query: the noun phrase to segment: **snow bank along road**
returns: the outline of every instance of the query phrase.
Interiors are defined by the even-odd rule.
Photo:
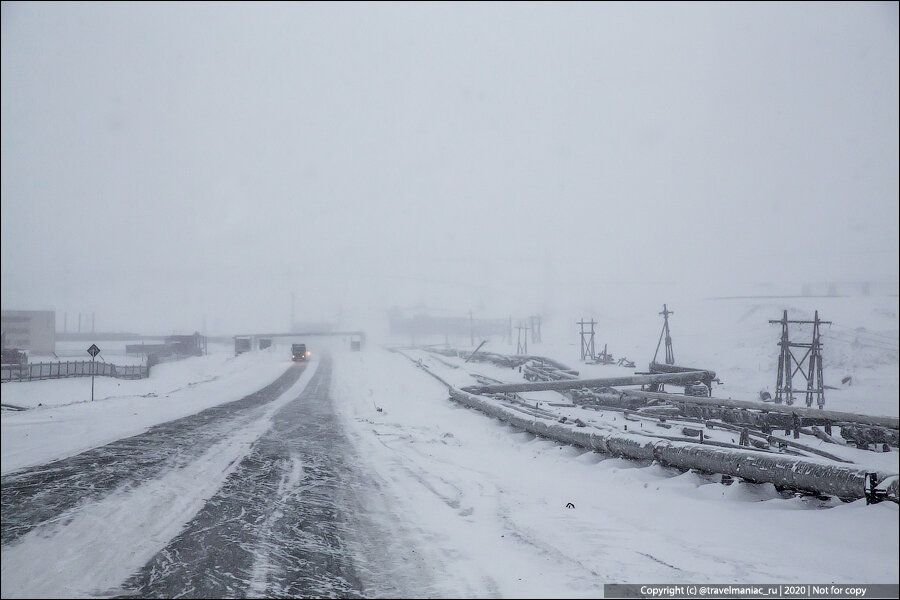
[[[233,355],[233,349],[227,351],[220,352],[155,366],[148,379],[122,381],[104,377],[96,378],[96,401],[90,401],[91,380],[78,378],[29,382],[4,383],[2,387],[3,402],[32,409],[24,411],[0,411],[0,474],[5,475],[11,472],[69,457],[112,442],[146,432],[150,427],[197,413],[204,409],[241,399],[275,380],[291,364],[274,350]]]

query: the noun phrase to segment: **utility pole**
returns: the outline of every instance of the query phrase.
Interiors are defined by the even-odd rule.
[[[671,365],[675,364],[668,319],[669,315],[674,314],[674,311],[668,311],[666,303],[664,306],[663,311],[658,313],[664,317],[664,321],[657,347],[654,355],[653,362],[656,362],[658,352],[664,337],[665,339],[665,364]]]
[[[595,331],[594,327],[597,323],[593,318],[589,321],[584,321],[584,319],[576,323],[580,326],[581,352],[581,360],[585,360],[589,357],[592,362],[595,358]],[[591,326],[589,330],[585,329],[588,325]]]
[[[292,332],[294,331],[295,323],[295,293],[291,291],[291,307],[290,318],[289,331]]]
[[[473,313],[470,308],[469,314],[470,336],[470,346],[474,346],[474,326]]]
[[[95,313],[92,312],[91,327],[91,332],[92,334],[95,333]]]

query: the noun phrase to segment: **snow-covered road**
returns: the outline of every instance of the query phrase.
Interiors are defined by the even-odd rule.
[[[265,432],[198,514],[123,587],[139,596],[179,597],[196,594],[207,597],[246,596],[287,597],[358,596],[361,590],[345,540],[345,530],[354,506],[345,458],[343,434],[330,409],[328,391],[331,374],[330,360],[324,359],[304,392],[273,415],[271,428]]]

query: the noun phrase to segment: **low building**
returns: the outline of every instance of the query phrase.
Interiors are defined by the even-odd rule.
[[[165,344],[172,346],[177,354],[183,356],[201,356],[207,353],[207,341],[206,337],[199,334],[199,331],[191,335],[175,335],[165,337]]]
[[[2,310],[2,339],[4,348],[14,348],[38,354],[55,354],[55,311],[14,311]]]

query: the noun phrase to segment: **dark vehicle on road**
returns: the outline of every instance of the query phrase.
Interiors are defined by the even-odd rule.
[[[304,361],[308,359],[311,353],[307,351],[305,344],[292,344],[292,361]]]

